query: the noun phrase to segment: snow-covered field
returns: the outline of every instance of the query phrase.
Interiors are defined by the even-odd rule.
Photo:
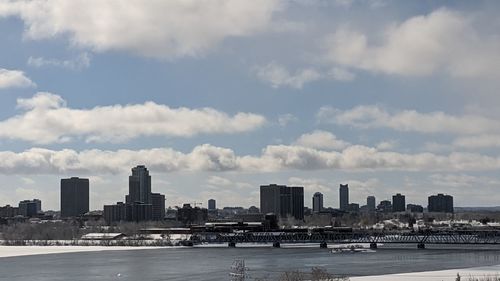
[[[0,258],[5,257],[25,256],[30,255],[56,254],[61,253],[87,252],[104,251],[129,250],[139,250],[159,248],[161,247],[153,247],[149,246],[143,247],[107,246],[0,246]]]
[[[472,276],[476,277],[495,276],[500,276],[500,265],[495,265],[497,266],[479,267],[475,268],[459,269],[437,271],[419,272],[411,273],[395,274],[375,276],[370,276],[349,278],[354,281],[406,281],[412,280],[439,281],[455,281],[457,277],[457,273],[460,274],[462,280],[468,280],[468,277]]]

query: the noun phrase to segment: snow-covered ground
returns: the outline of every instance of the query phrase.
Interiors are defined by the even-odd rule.
[[[87,252],[104,251],[127,250],[139,250],[161,248],[148,246],[144,247],[136,247],[114,246],[0,246],[0,258],[5,257],[25,256],[30,255],[56,254],[61,253]]]
[[[460,274],[462,280],[468,280],[468,277],[472,276],[476,277],[495,276],[500,276],[500,264],[495,266],[481,267],[462,269],[457,269],[437,271],[420,272],[374,276],[356,277],[350,278],[350,280],[355,281],[407,281],[411,280],[440,281],[455,281],[457,277],[457,273]]]

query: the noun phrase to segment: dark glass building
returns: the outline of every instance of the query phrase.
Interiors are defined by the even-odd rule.
[[[349,201],[349,191],[348,184],[340,184],[339,193],[339,206],[340,210],[345,211],[349,210],[348,209]]]
[[[155,220],[163,220],[165,217],[165,195],[158,193],[153,193],[151,194],[152,206],[152,219]]]
[[[291,187],[284,185],[269,184],[271,185],[266,185],[260,186],[260,209],[263,214],[273,213],[283,218],[290,216],[292,216],[296,219],[302,220],[304,217],[304,187]]]
[[[313,208],[312,209],[313,213],[318,213],[322,211],[323,209],[323,194],[319,192],[315,192],[312,199],[312,204]]]
[[[375,196],[368,196],[367,199],[367,208],[369,212],[374,212],[376,209],[376,200]]]
[[[65,218],[70,217],[75,217],[83,215],[89,211],[89,180],[83,178],[74,177],[67,179],[61,179],[61,217]]]
[[[449,195],[445,195],[440,193],[441,194],[433,195],[428,197],[428,212],[438,212],[453,213],[454,211],[453,197]]]
[[[392,211],[395,212],[405,212],[406,208],[405,196],[399,193],[396,193],[398,194],[392,196]]]
[[[137,202],[141,202],[145,204],[152,204],[151,193],[151,177],[147,169],[144,165],[140,165],[132,168],[132,174],[129,178],[129,191],[128,202],[131,203]]]
[[[208,209],[209,211],[213,211],[216,210],[216,200],[214,199],[209,199],[208,202]]]
[[[41,201],[37,199],[33,199],[35,200],[26,200],[20,201],[18,205],[18,209],[19,215],[21,215],[25,217],[32,217],[36,216],[39,212],[38,207],[41,206]]]

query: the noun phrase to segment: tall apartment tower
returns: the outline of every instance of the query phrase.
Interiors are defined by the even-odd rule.
[[[318,213],[322,211],[323,209],[323,194],[319,192],[314,193],[312,200],[313,212],[314,213]]]
[[[260,206],[261,212],[265,214],[269,213],[273,213],[281,217],[285,218],[290,215],[297,219],[304,219],[304,187],[291,187],[283,185],[270,184],[272,185],[266,185],[260,186]]]
[[[140,165],[132,168],[132,174],[129,178],[129,190],[128,203],[140,202],[144,204],[152,204],[151,195],[151,177],[147,169],[144,165]]]
[[[439,193],[441,194],[433,195],[428,197],[428,212],[440,212],[453,213],[454,211],[453,197],[450,195],[446,195]]]
[[[349,210],[348,209],[349,201],[349,191],[348,184],[340,184],[339,193],[339,204],[340,210],[345,211]]]
[[[399,193],[396,193],[398,194],[392,196],[392,211],[395,212],[405,212],[406,209],[405,196]]]
[[[208,202],[208,209],[209,211],[213,211],[216,210],[216,200],[214,199],[209,199]]]
[[[373,212],[376,210],[376,200],[375,196],[368,196],[367,199],[367,205],[368,211]]]
[[[84,178],[73,177],[66,179],[61,179],[61,217],[65,218],[70,217],[75,217],[83,215],[89,211],[89,180]]]

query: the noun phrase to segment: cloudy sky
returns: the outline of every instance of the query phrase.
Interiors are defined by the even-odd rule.
[[[378,202],[399,191],[407,196],[407,202],[426,204],[426,196],[439,192],[453,194],[457,206],[500,206],[500,94],[500,1],[300,0],[212,0],[156,1],[50,0],[18,1],[0,0],[0,204],[16,204],[21,199],[41,198],[45,209],[59,209],[59,182],[62,177],[78,176],[91,178],[91,209],[102,209],[102,205],[123,200],[131,167],[144,163],[151,171],[154,191],[167,194],[167,207],[216,198],[219,206],[258,206],[258,186],[269,182],[305,186],[306,205],[311,205],[312,192],[324,192],[326,206],[338,207],[338,184],[349,183],[352,201],[364,203],[367,195],[375,195]]]

